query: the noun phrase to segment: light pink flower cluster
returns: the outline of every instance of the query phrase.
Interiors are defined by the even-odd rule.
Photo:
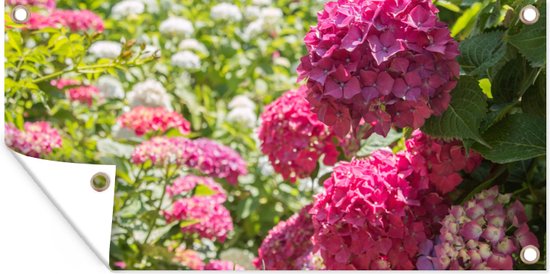
[[[238,176],[247,174],[246,163],[237,152],[228,147],[211,140],[202,138],[200,139],[192,140],[181,137],[155,137],[150,140],[144,142],[135,149],[132,155],[132,162],[135,164],[142,164],[148,161],[157,166],[164,166],[172,164],[182,166],[184,165],[197,170],[206,175],[225,179],[231,184],[237,184]]]
[[[187,134],[190,132],[190,123],[180,114],[174,111],[170,111],[164,108],[155,108],[139,106],[120,116],[117,120],[120,125],[133,131],[136,135],[141,136],[150,132],[163,132],[173,128],[179,130],[180,133]]]
[[[510,203],[511,194],[500,194],[497,185],[478,194],[471,200],[460,206],[453,206],[442,222],[443,226],[440,230],[440,234],[434,245],[430,240],[422,244],[422,256],[418,257],[417,265],[418,269],[451,269],[455,270],[466,269],[473,269],[482,270],[486,269],[499,270],[513,270],[514,261],[513,254],[517,255],[522,248],[528,245],[539,247],[537,238],[530,230],[527,224],[527,217],[522,203],[517,201]],[[514,227],[514,231],[509,229]]]
[[[67,87],[76,86],[80,85],[80,81],[75,79],[65,78],[59,78],[61,79],[53,80],[50,83],[50,84],[55,87],[59,89],[63,89]]]
[[[6,4],[13,6],[23,5],[24,6],[30,6],[45,7],[49,9],[54,9],[56,6],[56,1],[54,0],[6,0]]]
[[[230,261],[216,260],[210,260],[205,266],[204,270],[245,270],[242,266],[235,264],[234,263]]]
[[[229,231],[233,230],[233,223],[229,211],[210,196],[193,196],[195,197],[179,199],[173,203],[171,211],[165,211],[164,214],[165,218],[168,223],[177,220],[193,222],[192,224],[182,227],[181,230],[184,233],[196,233],[202,237],[223,242],[226,238]]]
[[[467,154],[460,141],[455,141],[447,142],[434,139],[424,134],[420,130],[416,130],[406,142],[407,151],[411,154],[411,161],[417,168],[421,176],[427,176],[430,182],[440,194],[445,194],[455,189],[462,181],[462,177],[459,172],[462,171],[471,172],[482,162],[482,157],[476,151],[470,150]]]
[[[327,126],[317,119],[317,115],[310,110],[310,105],[304,98],[305,92],[303,87],[297,90],[289,91],[267,106],[261,116],[261,126],[259,130],[259,136],[262,152],[267,155],[276,172],[280,173],[284,179],[293,182],[298,178],[304,178],[310,175],[315,169],[319,158],[324,155],[324,165],[333,165],[337,160],[339,153],[335,145],[336,137]]]
[[[205,265],[200,256],[199,253],[193,250],[187,249],[179,248],[175,250],[173,260],[176,262],[192,270],[203,270]]]
[[[210,178],[206,177],[201,177],[193,175],[186,175],[175,180],[171,186],[167,186],[167,194],[171,197],[182,195],[182,196],[193,194],[203,196],[207,196],[218,203],[221,204],[225,202],[227,198],[227,194],[223,187]],[[193,192],[198,186],[202,186],[208,188],[208,194],[201,193],[197,194]]]
[[[77,87],[68,89],[67,92],[67,96],[70,101],[77,102],[90,106],[92,105],[94,100],[100,97],[100,94],[98,88],[94,86],[88,85],[85,85]]]
[[[26,122],[22,131],[18,129],[14,126],[7,123],[5,125],[5,141],[8,147],[28,156],[38,158],[50,154],[53,150],[62,146],[62,140],[57,129],[51,127],[48,122]]]
[[[48,27],[58,28],[61,27],[68,27],[72,32],[83,31],[93,31],[102,32],[104,29],[104,24],[102,19],[94,13],[88,10],[52,10],[54,11],[48,14],[32,13],[30,19],[26,24],[29,29],[40,29]]]
[[[323,11],[318,13],[318,26],[312,27],[304,40],[309,54],[302,58],[298,71],[300,80],[307,78],[307,97],[321,121],[334,128],[339,137],[349,133],[350,128],[356,129],[362,119],[372,127],[369,133],[374,132],[385,136],[389,130],[390,126],[420,128],[431,115],[439,115],[446,110],[450,101],[450,92],[455,87],[459,72],[459,65],[455,58],[458,54],[458,43],[452,39],[446,25],[438,21],[436,14],[438,10],[430,0],[401,0],[387,1],[365,0],[339,0],[326,3]]]
[[[258,257],[254,260],[254,264],[257,269],[264,270],[300,270],[304,267],[303,263],[307,261],[303,259],[312,253],[313,246],[310,239],[313,234],[313,225],[311,217],[308,212],[312,206],[306,206],[299,212],[290,217],[288,220],[279,222],[276,226],[269,231],[269,233],[263,241],[258,251]]]
[[[370,158],[346,162],[342,162],[335,167],[331,177],[324,182],[325,191],[316,196],[311,212],[315,230],[312,240],[315,247],[315,251],[319,250],[327,269],[413,269],[419,244],[427,238],[423,221],[416,221],[409,207],[420,205],[417,199],[419,190],[428,188],[406,178],[415,171],[406,158],[394,154],[388,150],[380,150],[373,153]]]

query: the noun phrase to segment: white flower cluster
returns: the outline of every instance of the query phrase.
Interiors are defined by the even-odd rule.
[[[243,38],[246,40],[250,40],[256,36],[262,33],[267,32],[274,30],[279,22],[283,17],[283,13],[281,9],[273,7],[260,8],[253,6],[247,7],[247,11],[250,11],[250,17],[255,19],[246,27],[243,34]]]
[[[200,59],[197,55],[190,51],[184,50],[186,51],[182,51],[175,54],[171,57],[171,61],[174,66],[182,68],[191,70],[195,70],[200,69],[201,63],[200,64]]]
[[[160,23],[159,32],[166,35],[179,37],[188,36],[192,34],[194,30],[193,26],[191,22],[183,18],[179,17],[171,17]]]
[[[181,50],[189,50],[204,54],[206,54],[209,52],[208,51],[204,44],[201,43],[195,39],[185,39],[180,42],[178,48]]]
[[[119,56],[122,50],[122,46],[120,43],[112,41],[97,41],[90,46],[89,51],[92,54],[100,58],[103,58],[114,59]]]
[[[230,112],[228,113],[226,118],[228,122],[235,123],[248,128],[252,128],[256,126],[257,121],[257,117],[255,112],[256,106],[254,102],[250,100],[247,96],[239,95],[234,97],[228,105]]]
[[[272,4],[272,0],[253,0],[252,3],[253,5],[262,6],[268,6]]]
[[[115,98],[120,99],[124,98],[124,90],[120,81],[117,79],[113,77],[108,75],[104,75],[99,78],[97,83],[97,87],[104,98]]]
[[[143,106],[150,107],[164,107],[167,109],[172,110],[169,96],[164,87],[161,83],[155,80],[150,79],[143,82],[138,83],[134,85],[132,91],[127,94],[128,101],[131,107]]]
[[[217,20],[223,20],[228,21],[237,22],[242,20],[242,16],[241,12],[238,7],[232,4],[226,3],[221,3],[216,5],[211,8],[211,15],[212,19]]]
[[[125,0],[115,4],[112,8],[111,13],[114,19],[125,19],[130,16],[133,16],[138,15],[143,13],[145,9],[145,5],[141,1],[133,0]]]

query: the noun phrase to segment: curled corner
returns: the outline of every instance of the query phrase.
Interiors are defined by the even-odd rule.
[[[116,165],[79,164],[46,160],[25,156],[9,149],[17,159],[60,211],[97,256],[105,265],[109,266],[109,255],[112,219],[114,198],[114,185],[116,173]],[[99,172],[108,175],[111,182],[109,187],[100,193],[91,188],[91,178]]]

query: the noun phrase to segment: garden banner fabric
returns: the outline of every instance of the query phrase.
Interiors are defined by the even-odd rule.
[[[369,270],[546,269],[546,0],[232,0],[110,0],[5,0],[5,142],[93,250],[112,269],[253,270]]]

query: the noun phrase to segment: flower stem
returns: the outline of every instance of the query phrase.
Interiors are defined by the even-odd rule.
[[[155,215],[156,215],[152,220],[149,226],[149,230],[144,241],[143,240],[143,245],[145,245],[149,239],[151,235],[152,232],[156,226],[156,222],[157,218],[161,215],[159,213],[162,207],[163,201],[166,193],[166,189],[169,181],[169,168],[167,168],[165,176],[163,180],[162,189],[162,193],[160,197],[159,203],[155,211]]]

